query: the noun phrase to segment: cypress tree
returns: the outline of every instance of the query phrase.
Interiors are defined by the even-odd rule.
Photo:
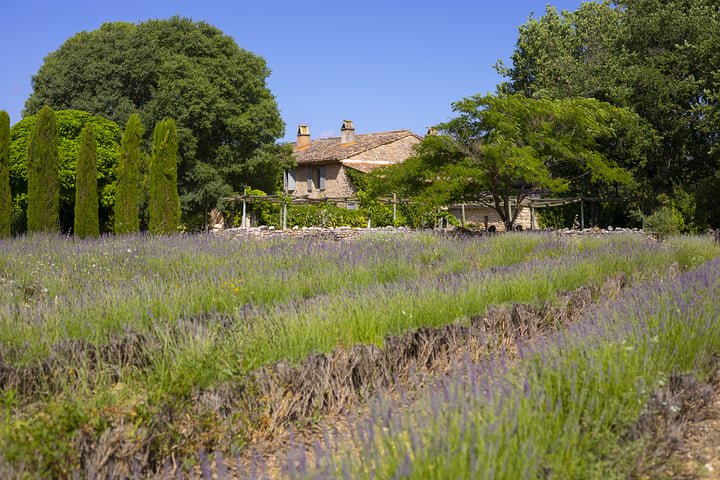
[[[10,145],[10,118],[6,111],[0,111],[0,237],[8,237],[11,233],[11,204],[12,200],[9,179]]]
[[[138,114],[133,114],[128,121],[121,142],[121,154],[117,172],[118,181],[116,190],[114,228],[115,234],[121,234],[135,232],[140,229],[139,216],[139,211],[141,199],[140,182],[141,142],[143,131]]]
[[[149,190],[150,188],[149,203],[150,216],[149,223],[149,232],[155,234],[169,234],[176,231],[179,223],[180,213],[180,205],[177,187],[177,134],[174,119],[165,119],[157,124],[155,128],[150,168]]]
[[[81,135],[81,140],[78,152],[78,158],[76,170],[76,190],[74,214],[74,234],[81,238],[99,236],[99,217],[98,213],[99,207],[97,191],[97,166],[95,134],[92,124],[87,124]]]
[[[56,137],[55,112],[49,107],[45,105],[39,113],[28,143],[28,200],[27,219],[29,232],[40,231],[57,231],[59,222],[59,188],[58,149]]]

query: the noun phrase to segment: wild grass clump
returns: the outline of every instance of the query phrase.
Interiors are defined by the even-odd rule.
[[[293,457],[286,473],[292,478],[625,478],[632,472],[642,441],[631,441],[630,428],[638,419],[652,391],[666,384],[673,373],[684,372],[705,375],[720,347],[720,261],[715,259],[690,272],[630,290],[620,300],[532,346],[519,344],[520,358],[513,360],[501,356],[481,364],[465,363],[449,380],[441,380],[427,397],[402,409],[389,400],[377,400],[366,419],[354,431],[353,454],[316,453],[317,468],[311,469],[302,452]]]

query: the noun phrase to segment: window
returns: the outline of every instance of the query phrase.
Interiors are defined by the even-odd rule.
[[[317,169],[316,168],[317,178],[317,184],[320,190],[324,191],[326,187],[325,184],[326,177],[325,176],[325,166],[322,166]]]
[[[317,188],[321,191],[325,190],[326,179],[325,174],[325,166],[322,166],[313,168],[308,166],[307,187],[308,192],[312,191],[314,187]]]
[[[349,210],[357,210],[357,203],[353,202],[350,202],[346,204],[346,208]]]

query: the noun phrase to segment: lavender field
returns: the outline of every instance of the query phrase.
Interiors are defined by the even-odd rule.
[[[0,241],[0,452],[1,478],[200,478],[269,475],[290,478],[591,478],[632,463],[633,445],[627,433],[652,391],[675,372],[703,372],[718,349],[718,246],[707,238],[680,237],[657,243],[640,236],[613,235],[579,240],[537,233],[462,239],[420,233],[404,235],[374,233],[349,242],[288,238],[220,238],[206,235],[105,237],[95,241],[36,235]],[[350,436],[331,448],[320,438],[311,451],[291,449],[279,464],[246,461],[259,445],[272,445],[289,430],[317,432],[326,417],[360,409],[366,412]],[[567,292],[584,292],[583,303]],[[508,318],[493,314],[504,307]]]

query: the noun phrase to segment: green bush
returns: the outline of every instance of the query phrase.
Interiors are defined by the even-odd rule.
[[[155,130],[149,176],[149,209],[150,215],[148,232],[155,234],[169,234],[177,231],[180,219],[180,204],[177,186],[177,133],[175,124],[172,119],[166,119],[156,125]]]
[[[74,229],[73,234],[81,238],[99,236],[98,204],[97,185],[96,150],[95,136],[92,124],[89,124],[83,129],[77,164]]]
[[[661,239],[673,235],[679,234],[684,229],[684,223],[681,214],[672,207],[665,206],[656,210],[650,215],[645,218],[645,229],[651,232]]]
[[[133,114],[128,121],[121,142],[121,153],[117,171],[116,201],[114,211],[114,228],[115,234],[137,232],[140,228],[139,212],[141,200],[140,179],[141,162],[145,159],[141,147],[143,131],[138,114]]]
[[[56,231],[59,223],[59,186],[58,153],[55,112],[51,108],[46,106],[40,112],[30,135],[27,151],[27,185],[28,202],[27,225],[29,231],[34,232],[44,231],[49,232]]]
[[[11,222],[12,200],[10,189],[9,178],[10,142],[10,118],[6,111],[0,111],[0,237],[8,237],[11,232]]]
[[[55,111],[58,154],[58,166],[60,182],[60,222],[62,231],[69,231],[74,225],[74,210],[76,169],[81,133],[84,127],[89,123],[93,124],[96,140],[98,192],[100,198],[99,217],[102,232],[112,230],[111,218],[115,199],[114,186],[117,165],[120,153],[118,141],[120,130],[116,124],[101,117],[75,110]],[[23,233],[27,227],[24,219],[28,202],[23,198],[28,192],[27,159],[27,152],[30,135],[37,121],[37,115],[23,118],[13,126],[10,133],[11,148],[10,153],[10,181],[13,198],[13,233]]]

